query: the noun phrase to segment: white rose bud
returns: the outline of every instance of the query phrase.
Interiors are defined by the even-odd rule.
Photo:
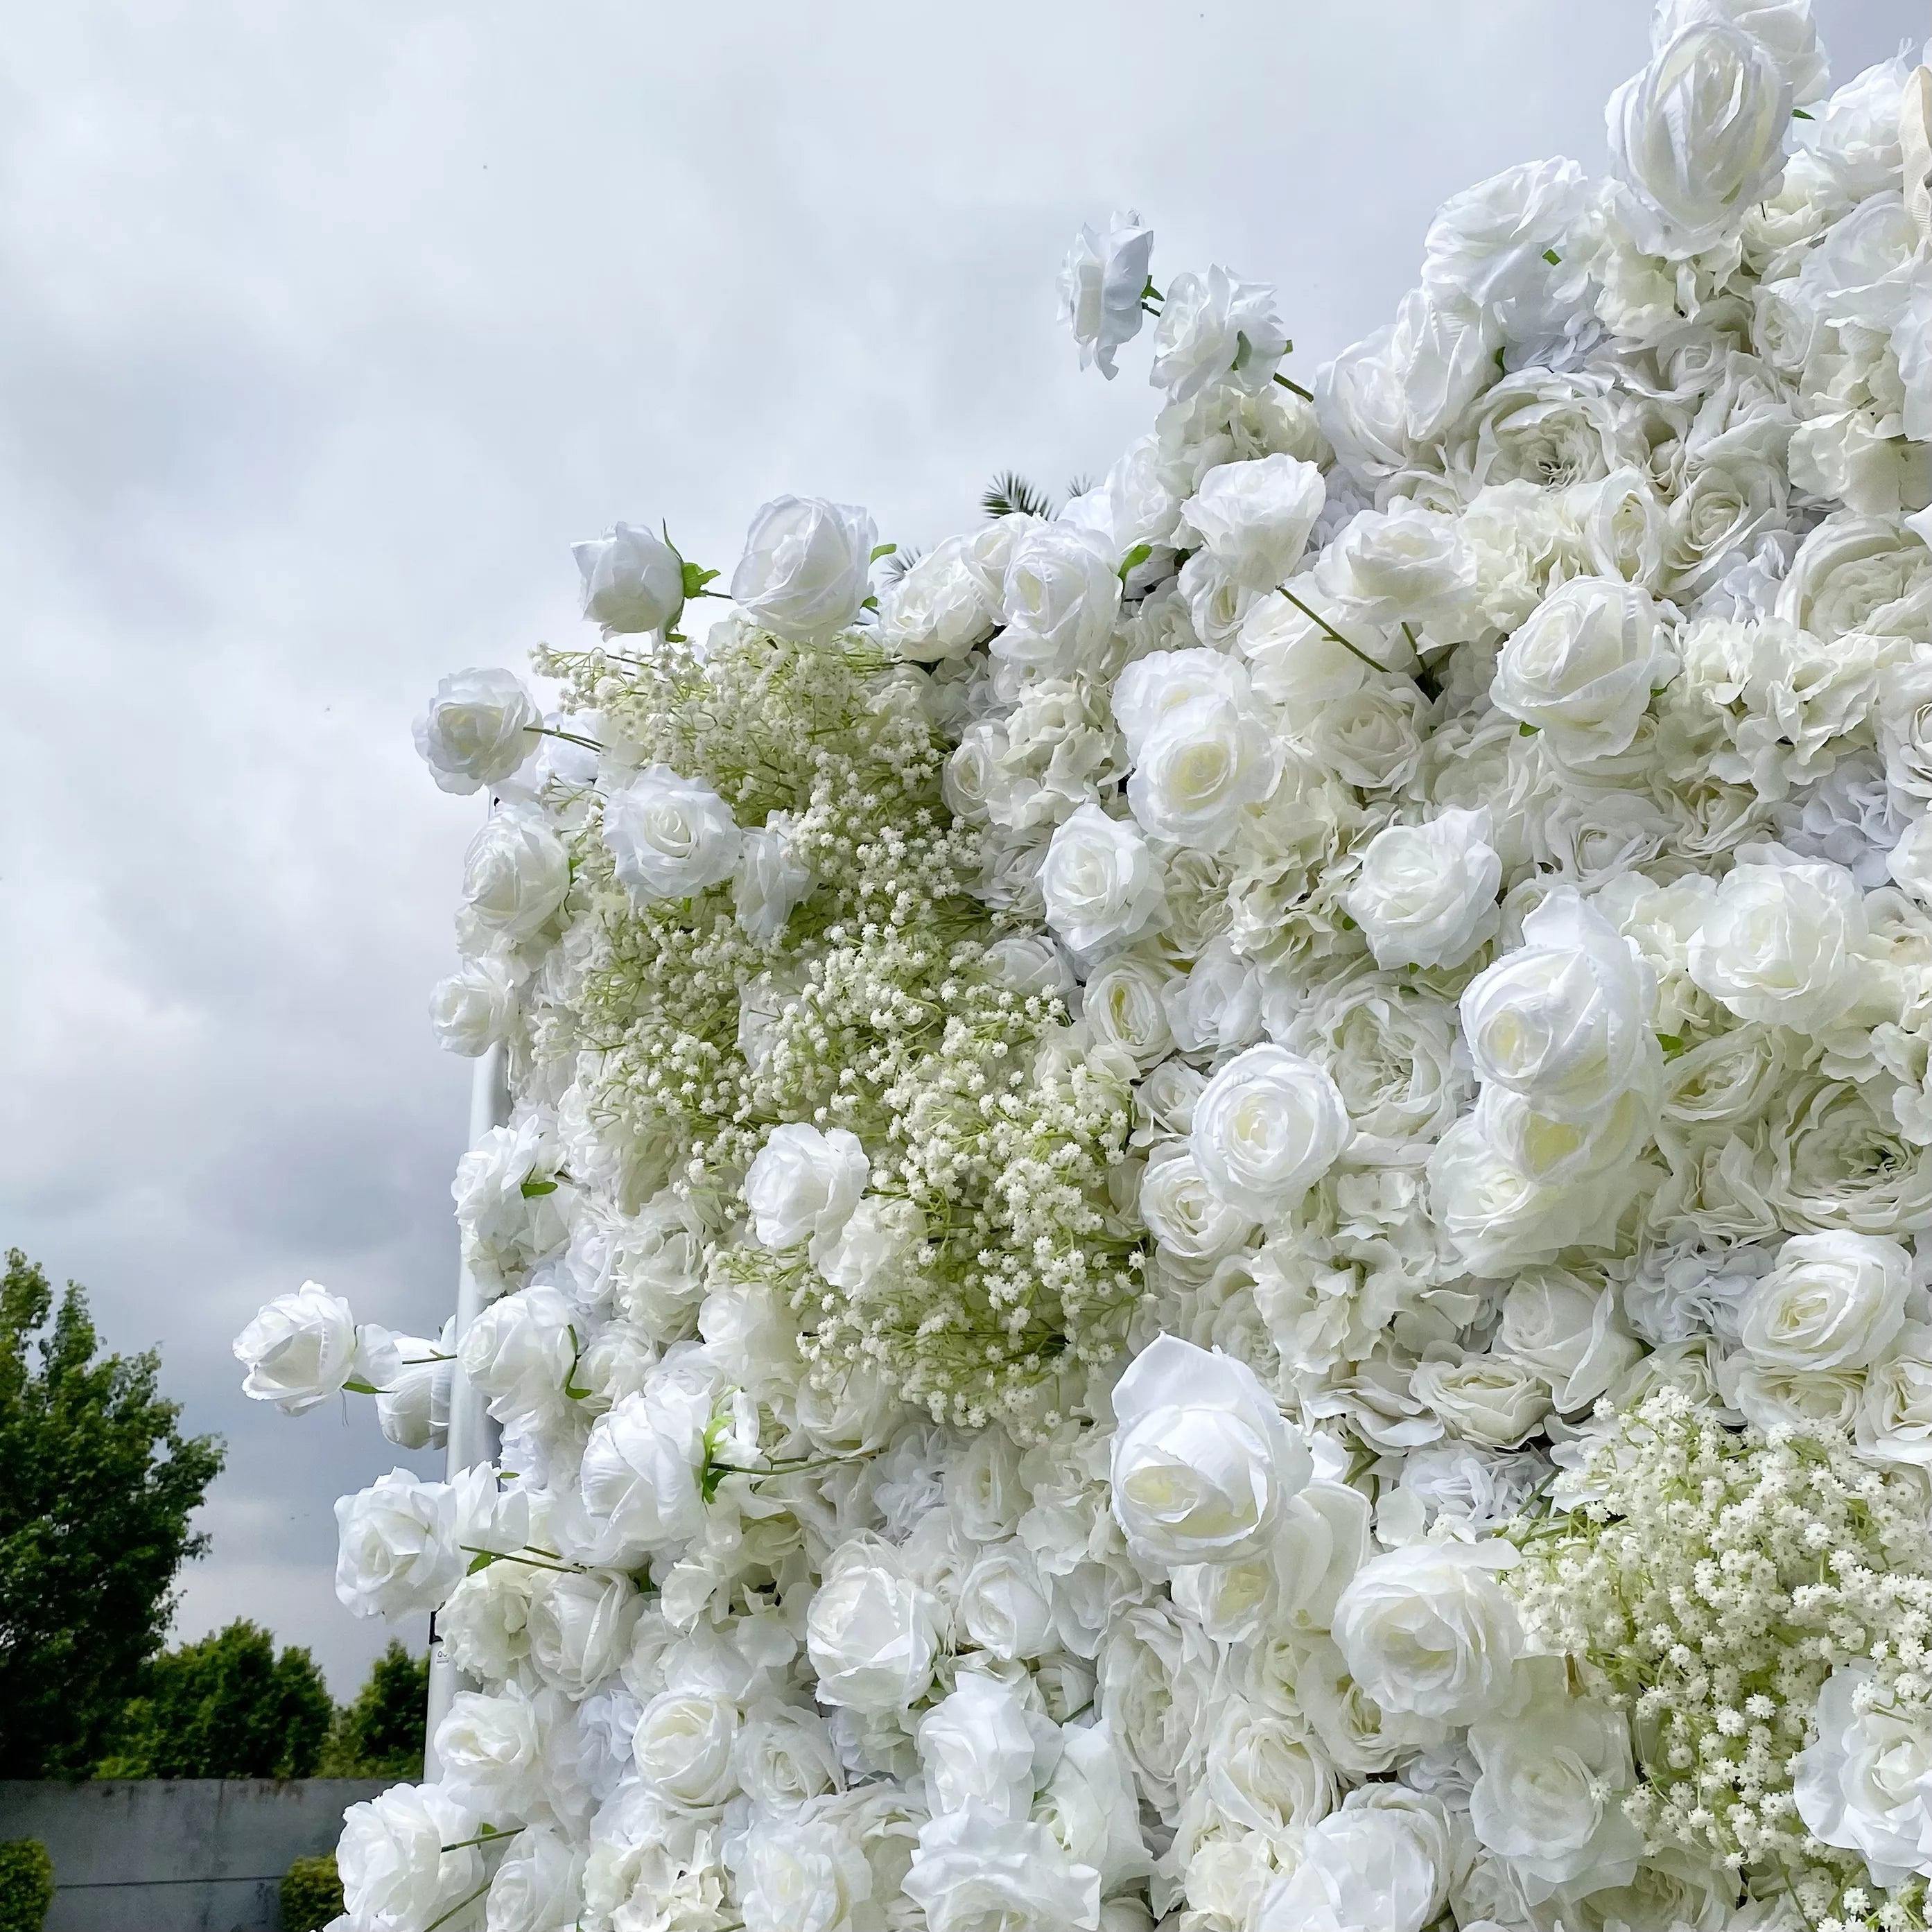
[[[1774,1370],[1810,1372],[1866,1367],[1880,1360],[1904,1325],[1911,1275],[1911,1258],[1897,1240],[1843,1231],[1792,1238],[1780,1250],[1776,1267],[1754,1286],[1744,1303],[1739,1336],[1742,1347],[1759,1365]]]
[[[712,788],[660,764],[650,765],[607,802],[603,819],[603,838],[613,856],[616,877],[640,901],[689,897],[730,877],[738,863],[743,837],[728,806]]]
[[[296,1292],[278,1297],[263,1306],[232,1342],[232,1353],[248,1369],[243,1392],[252,1400],[273,1402],[284,1414],[305,1414],[341,1392],[346,1382],[358,1375],[358,1332],[348,1303],[314,1282],[305,1282]]]
[[[570,887],[569,856],[541,809],[532,805],[518,803],[497,809],[472,841],[465,854],[461,892],[468,916],[484,932],[513,944],[534,938],[560,906]]]
[[[454,794],[467,794],[512,777],[536,748],[542,715],[519,680],[505,670],[473,668],[452,674],[441,680],[428,712],[413,727],[416,746],[440,789]]]
[[[582,578],[583,616],[599,624],[608,635],[662,631],[674,627],[685,603],[684,565],[676,551],[656,534],[619,522],[609,537],[577,542],[571,548]]]
[[[876,530],[870,515],[862,508],[787,495],[763,506],[752,520],[745,553],[731,579],[730,596],[755,622],[780,636],[807,641],[828,637],[856,622],[866,596]]]
[[[401,1335],[390,1336],[395,1360],[388,1374],[376,1382],[380,1391],[375,1398],[379,1425],[385,1438],[397,1446],[415,1450],[444,1447],[446,1441],[454,1364],[452,1359],[453,1317],[441,1342]]]
[[[1461,964],[1498,929],[1496,899],[1503,872],[1500,857],[1487,842],[1492,827],[1489,812],[1450,808],[1424,825],[1391,825],[1376,836],[1366,850],[1357,881],[1343,902],[1368,940],[1378,966],[1388,970],[1406,965],[1453,967]]]
[[[1706,20],[1688,26],[1660,48],[1646,70],[1618,88],[1606,109],[1614,176],[1629,193],[1622,209],[1645,252],[1676,260],[1700,253],[1737,230],[1748,209],[1771,192],[1782,170],[1792,104],[1792,87],[1770,51],[1755,38],[1724,22]]]
[[[1055,831],[1038,874],[1047,924],[1064,944],[1077,953],[1092,953],[1105,945],[1130,938],[1155,921],[1165,909],[1160,872],[1136,826],[1110,818],[1097,804],[1082,804]]]
[[[744,1189],[760,1244],[772,1250],[788,1249],[815,1236],[834,1234],[844,1226],[870,1179],[869,1164],[857,1136],[842,1128],[825,1132],[806,1124],[785,1124],[775,1129],[748,1169]]]
[[[1141,226],[1137,212],[1114,212],[1104,231],[1084,226],[1064,262],[1058,283],[1060,320],[1070,326],[1078,348],[1081,368],[1096,364],[1108,380],[1116,376],[1116,350],[1138,333],[1144,313],[1142,300],[1148,283],[1153,232]]]
[[[1214,1195],[1262,1221],[1268,1220],[1292,1208],[1339,1158],[1352,1136],[1351,1124],[1340,1092],[1324,1068],[1280,1046],[1270,1044],[1248,1048],[1216,1072],[1195,1104],[1190,1144],[1198,1170]]]
[[[807,1648],[820,1702],[879,1714],[905,1712],[926,1692],[938,1657],[944,1612],[939,1598],[901,1572],[888,1550],[856,1545],[836,1554],[827,1569],[826,1580],[812,1601],[807,1618]]]
[[[1725,875],[1688,950],[1691,979],[1740,1017],[1816,1034],[1840,1018],[1858,997],[1863,979],[1861,950],[1868,934],[1863,897],[1848,872],[1828,862],[1737,864]]]
[[[518,1011],[517,986],[506,962],[496,955],[465,960],[457,972],[440,982],[432,992],[429,1014],[440,1044],[446,1051],[474,1059],[508,1036]]]
[[[1540,730],[1552,754],[1564,764],[1576,764],[1622,752],[1633,742],[1655,686],[1666,677],[1672,659],[1660,614],[1647,590],[1620,580],[1577,577],[1552,592],[1508,640],[1498,658],[1490,695],[1498,710]]]
[[[1284,1505],[1307,1484],[1313,1464],[1306,1443],[1287,1424],[1251,1369],[1235,1358],[1162,1334],[1136,1358],[1115,1388],[1112,1399],[1117,1424],[1109,1473],[1114,1512],[1137,1560],[1170,1565],[1234,1561],[1257,1553],[1270,1539]]]
[[[1326,500],[1326,482],[1318,466],[1284,453],[1216,466],[1203,477],[1196,494],[1183,507],[1182,515],[1200,536],[1208,551],[1227,576],[1250,590],[1270,590],[1295,573]]]
[[[1507,1703],[1524,1638],[1515,1605],[1495,1580],[1495,1572],[1516,1560],[1510,1545],[1493,1542],[1418,1545],[1381,1554],[1364,1565],[1342,1594],[1336,1610],[1332,1634],[1363,1693],[1386,1711],[1414,1713],[1453,1725],[1473,1723]]]

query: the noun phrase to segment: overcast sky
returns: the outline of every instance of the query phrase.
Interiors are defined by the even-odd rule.
[[[568,543],[623,520],[668,523],[686,554],[728,572],[754,508],[786,490],[868,504],[886,538],[922,546],[974,520],[980,489],[1009,464],[1048,485],[1098,472],[1152,418],[1143,340],[1112,386],[1080,371],[1054,316],[1054,273],[1079,223],[1130,204],[1156,229],[1155,278],[1214,261],[1279,285],[1300,375],[1384,319],[1414,278],[1428,215],[1444,196],[1511,163],[1562,152],[1600,166],[1604,98],[1644,57],[1643,0],[1359,0],[1351,6],[1076,0],[902,4],[377,4],[377,0],[76,0],[15,12],[0,54],[0,634],[6,646],[4,1241],[86,1282],[112,1346],[161,1347],[166,1386],[230,1451],[205,1516],[214,1552],[185,1579],[183,1635],[248,1614],[314,1649],[344,1696],[388,1635],[334,1600],[332,1499],[393,1465],[366,1405],[288,1421],[243,1400],[228,1340],[263,1298],[315,1277],[390,1325],[432,1331],[454,1294],[448,1179],[464,1134],[468,1066],[437,1052],[423,1004],[449,958],[457,865],[482,808],[435,791],[410,748],[409,722],[442,672],[580,637]],[[1932,23],[1905,0],[1816,0],[1840,79]]]

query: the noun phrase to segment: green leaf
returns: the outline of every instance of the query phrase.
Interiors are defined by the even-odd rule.
[[[686,561],[682,563],[682,594],[688,598],[697,597],[704,592],[706,586],[721,574],[716,569],[706,569],[694,562]]]
[[[1551,266],[1559,266],[1562,258],[1553,248],[1544,250],[1543,259]]]
[[[1814,121],[1815,117],[1802,108],[1793,108],[1792,118],[1808,121]]]
[[[1518,729],[1520,736],[1526,737],[1538,734],[1538,728],[1527,722],[1520,722]]]
[[[556,1180],[540,1181],[526,1179],[520,1184],[520,1192],[525,1198],[540,1198],[557,1191],[558,1184]]]
[[[895,554],[898,548],[896,543],[887,542],[877,545],[872,550],[868,561],[876,562],[882,559]]]
[[[1244,332],[1238,332],[1237,341],[1237,351],[1231,367],[1232,371],[1241,370],[1252,357],[1252,344]]]
[[[343,1387],[346,1391],[362,1394],[375,1395],[383,1392],[365,1379],[352,1377],[344,1381]]]
[[[476,1575],[488,1568],[496,1560],[496,1552],[484,1551],[477,1554],[467,1568],[466,1574]]]
[[[1152,546],[1143,542],[1134,546],[1125,554],[1117,572],[1124,583],[1133,570],[1151,556]]]
[[[868,596],[862,602],[861,608],[876,611],[880,608],[877,596]]]
[[[1050,498],[1013,471],[1000,473],[981,496],[981,508],[989,518],[997,518],[1011,514],[1024,514],[1043,518],[1051,515],[1053,506]]]

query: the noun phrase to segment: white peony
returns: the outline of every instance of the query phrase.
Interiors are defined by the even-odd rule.
[[[508,778],[520,768],[536,748],[541,714],[519,679],[506,670],[472,668],[442,679],[427,712],[414,725],[415,742],[440,790],[466,795]]]
[[[730,580],[730,596],[755,622],[782,637],[806,640],[829,636],[855,622],[866,597],[877,530],[869,514],[862,508],[818,499],[786,496],[763,505],[752,521],[745,551]]]
[[[1340,1157],[1352,1136],[1350,1120],[1340,1090],[1324,1069],[1300,1055],[1271,1044],[1251,1047],[1216,1072],[1195,1104],[1190,1144],[1198,1171],[1214,1196],[1262,1221],[1287,1213]]]

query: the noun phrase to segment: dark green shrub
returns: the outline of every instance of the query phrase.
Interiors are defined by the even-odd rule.
[[[55,1887],[52,1863],[44,1846],[36,1840],[24,1839],[0,1842],[0,1932],[40,1932],[53,1897]]]
[[[375,1661],[355,1701],[340,1709],[320,1766],[321,1775],[350,1778],[420,1778],[424,1756],[428,1659],[413,1658],[400,1642],[392,1640],[383,1654]]]
[[[343,1890],[333,1854],[294,1859],[281,1881],[280,1892],[283,1932],[319,1932],[344,1910]]]

